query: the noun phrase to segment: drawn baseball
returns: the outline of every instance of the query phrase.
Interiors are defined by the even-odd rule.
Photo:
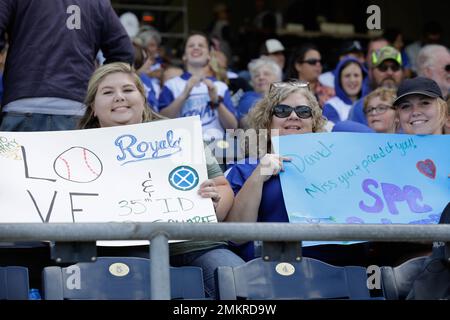
[[[53,165],[55,173],[61,178],[72,182],[81,183],[86,183],[91,182],[99,178],[102,172],[103,168],[102,162],[96,154],[86,148],[77,146],[69,149],[60,154],[55,160]]]

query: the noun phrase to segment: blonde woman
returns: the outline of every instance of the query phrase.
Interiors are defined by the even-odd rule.
[[[298,81],[292,82],[280,82],[272,84],[268,94],[250,111],[248,118],[250,127],[259,132],[267,130],[266,141],[259,140],[258,152],[260,159],[248,158],[232,167],[227,176],[235,195],[235,201],[225,221],[242,222],[290,222],[284,202],[279,174],[283,169],[283,162],[291,160],[274,153],[270,141],[271,135],[285,135],[324,132],[325,120],[322,116],[322,111],[316,98],[310,91],[306,83]],[[365,252],[365,243],[348,246],[340,246],[338,251],[329,245],[303,248],[303,255],[318,258],[333,264],[345,263],[352,264],[364,264]],[[253,241],[237,246],[237,249],[245,260],[250,260],[256,257]]]
[[[420,135],[437,134],[439,135],[444,133],[444,127],[448,117],[448,109],[447,104],[443,99],[441,90],[436,82],[428,78],[420,77],[415,77],[417,78],[404,80],[400,85],[397,92],[397,97],[393,103],[396,108],[400,126],[405,134],[422,134]]]
[[[151,110],[147,104],[144,87],[139,77],[129,65],[122,63],[112,63],[103,66],[96,70],[89,82],[87,95],[85,101],[87,110],[80,123],[79,128],[94,128],[136,124],[158,120],[163,118]],[[206,294],[210,297],[215,298],[214,270],[219,266],[236,266],[243,263],[242,259],[227,249],[226,244],[221,242],[203,241],[189,241],[185,242],[170,244],[171,255],[170,260],[171,265],[176,266],[189,265],[203,267]],[[199,195],[204,198],[210,198],[213,202],[218,221],[224,220],[233,202],[233,193],[227,181],[224,177],[217,163],[209,152],[205,152],[207,163],[208,179],[202,183],[199,189]],[[102,248],[104,255],[135,255],[148,257],[148,248],[146,246],[139,248]]]

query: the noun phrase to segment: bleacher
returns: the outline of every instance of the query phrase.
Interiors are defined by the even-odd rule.
[[[252,239],[260,240],[270,248],[276,248],[273,243],[284,244],[285,252],[274,252],[235,268],[224,267],[216,269],[216,283],[220,299],[354,299],[361,300],[384,299],[405,299],[416,278],[423,273],[427,266],[428,257],[415,258],[397,267],[380,266],[381,288],[371,287],[371,275],[366,268],[354,266],[336,267],[314,259],[303,257],[298,249],[300,241],[332,240],[413,241],[428,242],[441,241],[444,254],[441,260],[449,258],[450,225],[348,225],[344,224],[326,225],[311,225],[280,223],[228,223],[206,224],[136,223],[93,223],[11,224],[0,224],[0,241],[33,241],[37,239],[53,239],[55,244],[79,242],[77,252],[70,252],[67,245],[66,257],[73,255],[82,259],[82,247],[91,245],[96,240],[127,240],[150,239],[152,246],[150,259],[118,257],[113,258],[99,257],[90,262],[81,262],[61,268],[53,266],[44,268],[42,272],[42,298],[47,299],[148,299],[159,300],[182,299],[204,299],[201,269],[187,267],[175,268],[169,267],[168,240],[197,239],[244,241]],[[23,267],[8,266],[0,269],[0,299],[26,299],[29,288],[27,270]],[[442,262],[444,276],[450,272],[446,261]],[[93,260],[89,255],[84,257],[86,261]]]

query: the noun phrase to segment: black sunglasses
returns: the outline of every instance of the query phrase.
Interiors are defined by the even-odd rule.
[[[322,60],[321,59],[317,59],[313,58],[311,59],[307,59],[300,62],[302,63],[306,63],[310,65],[316,65],[317,63],[321,64]]]
[[[396,64],[390,64],[392,65],[385,64],[381,64],[381,65],[377,67],[381,72],[385,72],[389,69],[390,69],[394,72],[396,72],[400,70],[400,65]]]
[[[272,111],[272,114],[279,118],[285,118],[291,115],[292,111],[295,111],[296,114],[299,118],[304,119],[311,118],[312,116],[312,111],[311,107],[304,105],[302,105],[294,107],[288,106],[290,105],[279,104],[274,107]]]
[[[447,64],[445,67],[446,72],[450,72],[450,64]]]

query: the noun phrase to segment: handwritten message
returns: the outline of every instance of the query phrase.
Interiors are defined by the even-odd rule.
[[[438,222],[441,213],[450,198],[450,136],[419,136],[395,134],[319,133],[315,134],[293,135],[272,138],[276,147],[280,148],[276,152],[284,156],[292,158],[292,162],[285,162],[285,171],[280,174],[283,193],[290,221],[304,223],[372,223],[389,224],[393,223],[414,224],[430,224]]]
[[[124,222],[128,221],[151,222],[167,222],[208,223],[217,221],[211,199],[201,198],[197,193],[198,187],[207,177],[206,166],[200,121],[198,117],[180,118],[136,125],[109,128],[55,132],[0,132],[0,165],[3,174],[0,183],[0,223],[23,222]]]

